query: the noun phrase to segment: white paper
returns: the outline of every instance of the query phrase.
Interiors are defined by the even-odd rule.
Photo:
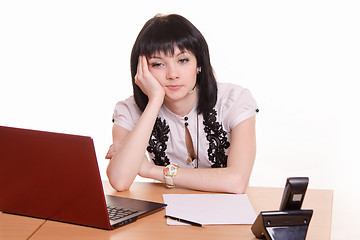
[[[163,194],[164,203],[167,203],[166,211],[166,215],[175,217],[195,222],[205,225],[226,224],[253,224],[256,218],[255,212],[246,194]],[[170,225],[187,225],[186,224],[167,219],[167,224]]]

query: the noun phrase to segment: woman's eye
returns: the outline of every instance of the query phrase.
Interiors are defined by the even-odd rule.
[[[157,63],[152,63],[151,66],[154,67],[161,67],[162,65],[162,63],[156,62]]]
[[[185,63],[189,61],[189,59],[187,58],[183,58],[178,61],[181,63]]]

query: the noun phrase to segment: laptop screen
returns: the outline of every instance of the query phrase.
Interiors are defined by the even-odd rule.
[[[55,220],[75,223],[103,228],[110,228],[100,174],[98,168],[93,140],[89,137],[22,129],[5,127],[0,126],[0,211]]]

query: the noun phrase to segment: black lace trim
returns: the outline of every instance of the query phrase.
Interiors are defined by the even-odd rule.
[[[208,155],[209,159],[213,164],[211,167],[214,168],[227,167],[227,161],[228,157],[225,153],[225,149],[229,148],[230,144],[227,138],[227,133],[223,129],[222,125],[216,121],[217,112],[214,108],[212,110],[204,114],[204,130],[207,135],[206,137],[209,143]]]
[[[209,143],[208,154],[209,161],[213,163],[211,167],[214,168],[226,167],[227,163],[228,155],[226,155],[225,150],[229,148],[230,144],[227,137],[227,133],[223,130],[223,126],[218,122],[216,120],[217,113],[215,109],[214,109],[204,114],[204,130],[206,134],[206,138]],[[165,166],[171,163],[165,152],[167,148],[167,142],[169,139],[168,135],[170,131],[165,119],[163,121],[159,116],[156,120],[149,142],[149,146],[147,147],[147,151],[154,154],[153,162],[157,165],[161,166]]]
[[[168,157],[166,156],[165,151],[167,148],[167,144],[165,143],[169,140],[168,134],[170,131],[169,127],[166,123],[165,119],[162,121],[160,117],[157,117],[149,142],[149,146],[147,147],[147,151],[154,154],[154,158],[152,159],[156,166],[157,165],[162,166],[166,166],[171,163],[170,162]]]

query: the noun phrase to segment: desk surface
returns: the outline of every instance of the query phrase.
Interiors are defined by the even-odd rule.
[[[7,214],[3,213],[0,212],[0,240],[5,240],[9,239],[14,240],[18,240],[29,239],[30,236],[40,228],[42,224],[43,224],[47,221],[46,220],[29,217],[20,216],[11,214]]]
[[[21,238],[21,236],[31,236],[31,227],[35,228],[30,240],[55,239],[128,239],[167,239],[171,234],[171,239],[184,239],[191,237],[191,239],[197,236],[201,239],[256,239],[251,232],[251,225],[214,225],[201,228],[190,226],[167,226],[164,216],[165,210],[156,213],[137,220],[136,222],[124,226],[112,231],[80,226],[52,221],[47,221],[36,219],[10,215],[8,214],[0,214],[0,239],[9,239],[4,236],[16,236],[9,230],[2,233],[6,224],[10,226],[17,225],[17,229],[22,231],[26,227],[28,233],[22,235],[17,239],[28,239],[28,237]],[[333,190],[318,190],[308,189],[305,198],[303,205],[303,209],[313,209],[314,213],[310,225],[307,237],[307,240],[316,239],[330,239],[332,210],[333,194]],[[166,189],[163,184],[138,182],[134,183],[129,191],[121,192],[117,192],[112,189],[107,182],[104,182],[104,189],[107,194],[153,201],[159,202],[163,202],[162,194],[167,193],[195,193],[199,194],[207,192],[202,192],[179,188],[171,189]],[[281,188],[249,187],[247,191],[248,196],[257,214],[263,210],[275,210],[279,207],[283,191]],[[16,219],[11,220],[12,217],[23,218],[22,221],[32,223],[32,226],[25,224],[19,225]]]

